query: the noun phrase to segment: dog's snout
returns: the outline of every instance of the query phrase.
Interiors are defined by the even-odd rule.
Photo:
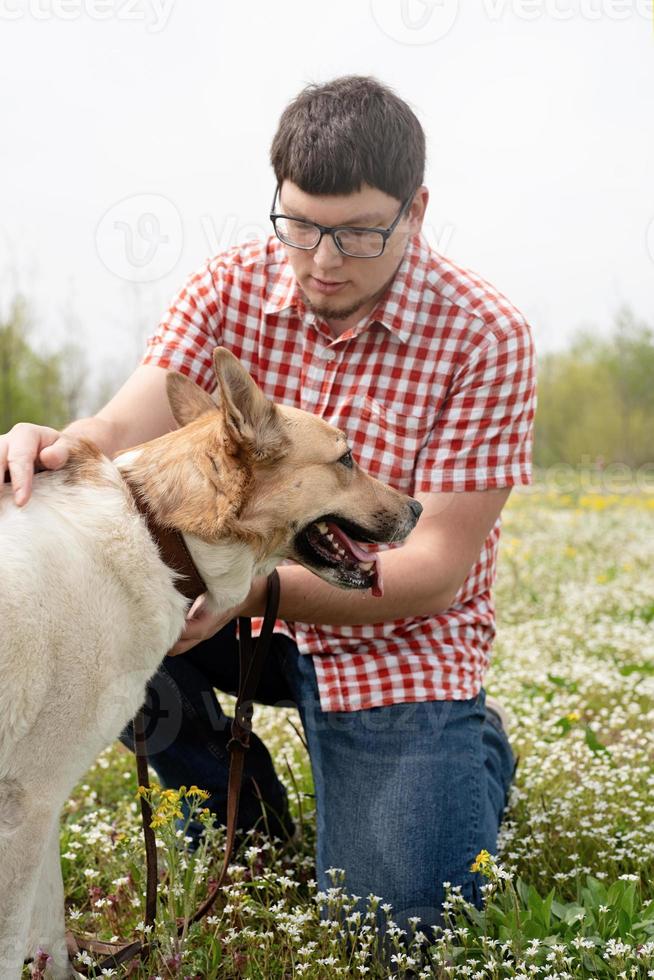
[[[422,505],[416,500],[410,497],[409,502],[409,508],[413,515],[415,523],[420,516],[423,510]]]

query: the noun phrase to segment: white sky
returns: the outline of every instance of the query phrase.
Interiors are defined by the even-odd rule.
[[[107,372],[118,381],[138,362],[144,338],[185,278],[209,254],[255,232],[266,233],[273,183],[267,152],[280,112],[303,84],[347,73],[375,74],[413,105],[428,135],[429,237],[448,257],[496,284],[531,320],[540,352],[563,344],[577,325],[592,324],[604,332],[623,302],[654,325],[654,36],[651,0],[449,0],[353,0],[222,3],[198,0],[0,0],[0,287],[0,310],[17,282],[32,299],[40,339],[57,343],[73,310],[76,337],[87,350],[96,378]]]

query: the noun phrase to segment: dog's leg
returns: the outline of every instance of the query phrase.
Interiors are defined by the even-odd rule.
[[[43,808],[42,802],[27,795],[15,779],[0,779],[0,965],[2,980],[19,980],[27,950],[28,929],[42,860],[46,843],[51,831],[53,815]]]
[[[53,822],[38,876],[38,881],[34,897],[27,947],[28,954],[34,957],[40,948],[53,959],[44,975],[52,980],[70,980],[81,976],[69,962],[65,939],[64,902],[64,892],[61,868],[59,840],[59,815]]]

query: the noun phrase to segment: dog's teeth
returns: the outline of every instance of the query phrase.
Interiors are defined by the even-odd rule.
[[[369,571],[373,568],[374,562],[365,563],[363,562],[359,562],[359,566],[362,570],[367,571]]]
[[[326,534],[327,539],[333,543],[334,543],[334,539],[333,534],[329,533]]]
[[[318,529],[321,534],[327,534],[328,530],[328,526],[325,522],[321,522],[316,524],[317,529]]]

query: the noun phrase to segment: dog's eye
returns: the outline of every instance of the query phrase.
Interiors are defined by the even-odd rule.
[[[339,460],[340,463],[351,469],[354,464],[352,454],[349,449]]]

